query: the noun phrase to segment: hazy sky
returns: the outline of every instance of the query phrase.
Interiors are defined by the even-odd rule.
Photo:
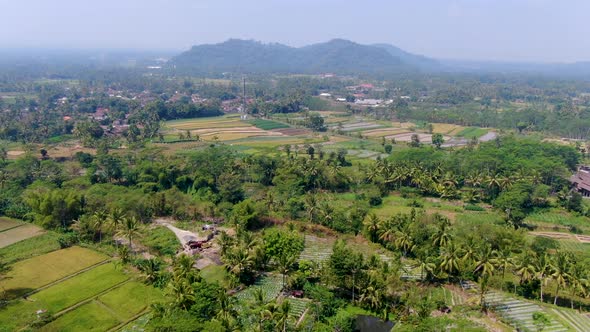
[[[393,44],[409,51],[439,58],[564,62],[579,61],[590,61],[590,0],[365,0],[359,1],[337,0],[71,0],[0,0],[0,47],[113,48],[186,49],[195,44],[219,42],[233,37],[279,42],[294,46],[324,41],[334,38],[346,38],[362,43],[384,42]]]

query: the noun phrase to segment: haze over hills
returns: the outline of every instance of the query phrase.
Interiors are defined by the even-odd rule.
[[[406,52],[394,46],[385,44],[371,45],[364,45],[341,39],[334,39],[330,41],[297,48],[275,43],[265,44],[260,42],[249,40],[230,39],[222,43],[200,45],[194,46],[189,50],[173,58],[170,62],[176,69],[191,72],[205,73],[234,72],[266,73],[270,72],[281,73],[321,73],[332,72],[342,74],[382,74],[417,71],[427,69],[431,70],[438,67],[438,61]]]

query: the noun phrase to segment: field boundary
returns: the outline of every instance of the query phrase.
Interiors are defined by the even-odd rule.
[[[58,312],[53,315],[54,318],[57,318],[69,312],[74,310],[79,307],[83,305],[93,301],[96,300],[98,301],[98,297],[99,297],[129,282],[130,282],[131,278],[129,278],[125,280],[108,288],[101,292],[93,295],[91,297],[84,299],[77,303],[69,307]],[[119,320],[116,315],[115,317]]]
[[[13,229],[21,227],[25,225],[25,223],[18,225],[5,229],[1,230],[0,233],[1,233],[12,230]]]

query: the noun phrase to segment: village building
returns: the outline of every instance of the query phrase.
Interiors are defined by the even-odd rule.
[[[571,176],[569,180],[572,185],[572,187],[585,197],[590,197],[590,166],[581,166],[575,174]]]

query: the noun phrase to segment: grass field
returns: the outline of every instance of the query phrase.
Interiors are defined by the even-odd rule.
[[[486,129],[474,127],[469,127],[459,131],[456,135],[456,136],[468,138],[474,137],[478,138],[486,134],[487,134],[488,130]]]
[[[103,261],[109,257],[85,248],[77,247],[73,247],[56,251],[16,263],[12,266],[10,271],[6,274],[6,278],[0,282],[0,287],[6,290],[12,298],[25,294],[31,291]]]
[[[178,240],[172,231],[164,227],[155,227],[153,228],[145,229],[142,233],[141,243],[149,248],[149,250],[161,255],[170,256],[175,254],[180,247]]]
[[[25,240],[27,241],[21,241],[0,249],[0,256],[6,264],[12,264],[15,262],[30,258],[60,249],[58,241],[59,235],[53,232],[45,232],[47,233]]]
[[[569,226],[576,226],[584,228],[590,225],[590,219],[586,217],[580,216],[574,216],[568,213],[561,211],[551,211],[547,212],[534,213],[530,215],[524,220],[526,223],[541,226],[550,226],[554,225]]]
[[[39,235],[43,234],[44,232],[40,227],[30,224],[24,224],[24,225],[13,228],[8,229],[0,232],[0,248],[2,248],[26,239]]]
[[[228,280],[227,278],[228,276],[227,272],[224,267],[220,265],[216,265],[212,264],[200,270],[200,274],[202,278],[208,282],[212,283],[216,282],[223,286],[227,284]]]
[[[285,124],[278,122],[270,120],[262,119],[255,119],[253,120],[247,121],[256,127],[264,130],[268,130],[285,128],[289,128],[289,126]]]

